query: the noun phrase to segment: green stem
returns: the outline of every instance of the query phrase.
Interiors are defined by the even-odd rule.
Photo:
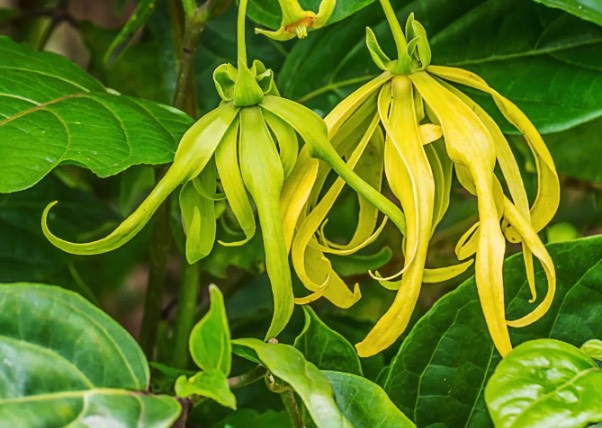
[[[242,374],[238,376],[232,377],[228,379],[228,384],[231,389],[235,389],[243,387],[249,385],[258,381],[262,379],[267,373],[266,368],[260,365],[253,369],[248,372]]]
[[[380,0],[380,2],[393,35],[394,40],[397,48],[398,60],[405,56],[406,52],[407,42],[404,35],[402,28],[398,20],[394,10],[389,0]]]
[[[19,30],[23,35],[23,41],[29,45],[35,50],[42,50],[46,44],[57,22],[53,16],[40,16],[29,17],[25,23],[21,24]],[[21,2],[23,8],[33,13],[41,11],[52,11],[60,5],[61,0],[30,0]]]
[[[150,270],[140,338],[141,347],[149,359],[152,358],[157,336],[164,293],[167,270],[167,264],[170,252],[172,239],[170,224],[170,199],[168,198],[158,209],[153,220],[154,228],[150,252]],[[185,111],[192,116],[196,116],[196,99],[193,88],[193,67],[200,36],[209,18],[206,4],[194,10],[191,15],[187,15],[184,24],[184,30],[182,52],[179,63],[179,69],[173,103],[174,107]],[[166,167],[157,167],[157,182],[165,174]]]
[[[152,359],[154,350],[163,302],[164,292],[167,273],[167,267],[171,246],[172,238],[170,224],[170,198],[167,198],[156,211],[153,221],[154,226],[150,250],[150,266],[147,292],[145,297],[144,312],[141,328],[140,341],[141,347],[148,359]]]
[[[191,265],[184,261],[182,271],[182,276],[178,298],[178,303],[174,331],[172,365],[177,368],[185,368],[188,362],[189,355],[188,348],[188,339],[194,324],[195,320],[198,296],[200,287],[200,266],[198,262]]]
[[[239,69],[242,65],[247,66],[247,57],[245,35],[245,28],[246,12],[248,0],[240,0],[238,13],[237,26],[237,43],[238,65]]]
[[[296,401],[293,391],[290,389],[280,394],[280,396],[292,426],[296,428],[304,428],[305,426]]]

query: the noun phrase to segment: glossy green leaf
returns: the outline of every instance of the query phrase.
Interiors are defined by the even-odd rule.
[[[214,285],[210,285],[209,289],[211,301],[211,305],[208,312],[193,328],[190,336],[189,345],[191,355],[193,360],[198,367],[206,371],[216,369],[222,372],[225,376],[230,375],[232,346],[230,339],[230,332],[222,294],[218,287]]]
[[[549,339],[540,339],[524,343],[517,347],[502,360],[489,380],[485,389],[485,399],[495,426],[501,428],[526,428],[547,426],[580,428],[602,420],[602,371],[594,361],[578,348],[560,341]]]
[[[602,340],[595,339],[591,339],[586,342],[582,345],[580,349],[586,354],[592,358],[602,362]]]
[[[543,133],[558,132],[602,116],[602,83],[600,64],[602,44],[602,28],[569,15],[531,2],[520,0],[415,0],[404,3],[398,14],[402,24],[410,12],[425,26],[431,44],[433,64],[463,67],[477,73],[494,88],[517,104]],[[391,34],[384,20],[384,15],[378,4],[374,4],[341,23],[317,32],[293,47],[279,75],[278,85],[283,95],[321,109],[335,104],[351,91],[381,72],[372,62],[364,40],[366,25],[373,29],[386,54],[391,55],[395,52]],[[488,96],[478,96],[478,100],[501,122],[504,131],[517,132],[502,119]]]
[[[353,255],[344,256],[330,255],[330,259],[333,267],[336,272],[343,277],[358,275],[364,274],[369,271],[375,271],[387,264],[391,260],[393,253],[389,247],[384,247],[373,254],[365,255],[351,254]]]
[[[231,414],[222,421],[221,422],[211,426],[211,428],[238,428],[261,427],[288,427],[290,423],[288,416],[284,411],[280,412],[269,410],[261,413],[254,410],[245,408]]]
[[[0,176],[0,192],[6,193],[25,189],[36,183],[60,163],[69,163],[84,167],[102,177],[113,175],[135,164],[158,164],[172,161],[176,143],[192,121],[187,115],[170,107],[111,93],[98,82],[67,60],[54,54],[34,51],[3,36],[0,41],[0,137],[4,142],[0,148],[0,167],[4,173]]]
[[[352,345],[339,333],[327,326],[316,314],[310,306],[303,306],[305,320],[305,324],[303,330],[295,340],[294,346],[301,351],[307,360],[315,365],[322,370],[332,370],[360,375],[362,375],[362,370],[360,362],[356,352]]]
[[[384,388],[394,403],[420,427],[445,426],[488,427],[492,426],[483,397],[483,390],[487,380],[501,359],[494,348],[486,328],[473,277],[442,298],[422,317],[402,344],[384,381]],[[602,314],[599,308],[602,291],[602,236],[548,245],[548,249],[555,264],[558,281],[554,302],[548,313],[539,321],[525,328],[511,330],[512,342],[515,346],[525,341],[541,338],[555,338],[578,346],[589,339],[599,336]],[[508,319],[515,319],[532,309],[534,304],[528,303],[530,293],[525,274],[522,256],[511,256],[505,263],[504,280]],[[539,286],[545,283],[543,272],[538,268],[535,276]],[[540,297],[545,293],[539,288]]]
[[[182,397],[188,397],[195,395],[209,398],[226,407],[236,409],[236,399],[229,386],[227,377],[220,369],[209,369],[209,370],[198,373],[188,379],[184,376],[179,377],[175,384],[175,391],[177,396]]]
[[[298,394],[306,407],[314,422],[319,427],[351,427],[350,423],[340,411],[335,402],[332,388],[324,374],[304,358],[301,352],[289,345],[279,344],[269,344],[256,339],[237,339],[232,342],[236,347],[242,347],[251,350],[266,368],[276,377],[289,384],[294,391]]]
[[[602,159],[602,126],[602,117],[598,119],[585,123],[569,130],[551,134],[544,135],[545,142],[549,148],[559,173],[572,177],[587,181],[602,183],[602,170],[596,162],[592,162],[592,159]]]
[[[133,338],[120,326],[100,310],[75,293],[44,284],[13,283],[0,285],[0,359],[4,362],[0,367],[0,419],[4,425],[33,427],[86,426],[93,423],[99,426],[125,426],[170,427],[180,412],[179,404],[172,397],[147,395],[149,370],[145,357]]]
[[[268,28],[275,30],[279,28],[281,23],[282,15],[278,1],[260,0],[250,0],[248,7],[248,17],[257,23]],[[329,25],[342,20],[352,15],[358,11],[372,3],[375,0],[337,0],[335,8],[327,24]],[[317,13],[322,0],[301,0],[299,3],[303,10],[311,10]]]
[[[392,427],[401,428],[408,428],[415,427],[414,423],[403,414],[393,403],[381,387],[365,378],[353,374],[334,371],[323,371],[333,388],[337,404],[344,414],[355,428],[388,428]]]
[[[602,26],[602,4],[597,0],[533,0],[535,1],[549,7],[561,9],[582,19],[590,21]]]

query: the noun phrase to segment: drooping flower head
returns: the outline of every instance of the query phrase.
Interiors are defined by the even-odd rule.
[[[281,24],[277,31],[272,31],[255,28],[255,33],[264,35],[272,39],[279,41],[286,41],[297,37],[301,39],[307,37],[307,33],[309,29],[318,29],[324,26],[332,14],[336,5],[336,0],[322,0],[319,7],[318,13],[308,10],[303,10],[297,0],[278,0],[282,14]]]
[[[372,31],[367,28],[367,44],[374,61],[384,72],[347,97],[325,118],[330,138],[338,152],[357,173],[379,190],[385,180],[401,206],[405,217],[402,223],[404,264],[399,281],[374,275],[384,287],[398,290],[393,304],[363,341],[356,346],[360,356],[374,355],[391,345],[407,327],[423,282],[438,282],[455,276],[467,269],[472,262],[469,258],[476,254],[476,284],[485,319],[496,347],[503,356],[512,349],[507,326],[522,327],[539,319],[549,309],[555,290],[555,275],[553,263],[537,234],[552,218],[559,203],[559,184],[553,161],[537,130],[520,110],[474,74],[461,69],[430,65],[431,53],[425,30],[411,15],[407,21],[405,38],[397,20],[390,20],[397,46],[398,58],[392,61],[381,49]],[[322,191],[328,171],[327,166],[321,166],[316,184],[302,214],[292,248],[294,266],[302,281],[312,294],[299,302],[307,302],[323,296],[339,306],[346,307],[353,299],[341,300],[344,283],[332,268],[325,254],[350,254],[374,241],[383,228],[377,222],[377,211],[360,200],[360,215],[355,233],[347,245],[335,244],[327,239],[323,230],[324,222],[343,185],[339,180],[326,191]],[[425,265],[430,238],[449,206],[449,195],[454,171],[462,186],[477,197],[479,221],[464,234],[456,249],[460,264],[429,270]],[[506,241],[522,243],[527,275],[534,302],[536,298],[533,268],[533,255],[539,259],[547,275],[548,291],[545,297],[531,313],[517,320],[506,321],[503,282],[503,263]],[[535,159],[539,188],[534,202],[530,206],[517,163],[506,139],[497,125],[482,108],[448,82],[458,83],[490,94],[505,118],[521,132]],[[493,171],[498,164],[506,190]]]
[[[265,265],[272,287],[274,302],[274,311],[267,338],[275,337],[283,330],[291,316],[294,304],[288,254],[297,218],[310,192],[313,181],[312,174],[293,173],[299,148],[298,136],[302,139],[311,155],[328,161],[332,168],[347,178],[351,186],[395,220],[401,216],[400,211],[360,178],[342,162],[328,142],[326,125],[318,115],[301,105],[280,97],[275,85],[273,72],[257,60],[248,68],[244,43],[244,20],[246,4],[243,0],[239,10],[239,52],[238,67],[228,64],[218,66],[213,75],[216,88],[222,100],[220,105],[197,121],[182,137],[176,152],[173,164],[140,206],[111,233],[102,239],[87,243],[72,243],[55,236],[48,227],[47,222],[50,210],[57,202],[47,205],[42,216],[42,229],[48,240],[57,247],[72,254],[90,255],[108,252],[125,244],[145,226],[164,200],[180,185],[179,199],[182,221],[186,237],[185,252],[188,263],[198,262],[210,253],[216,239],[216,201],[224,197],[245,239],[221,245],[243,245],[253,237],[256,231],[256,221],[249,195],[254,203],[261,228],[265,252]]]

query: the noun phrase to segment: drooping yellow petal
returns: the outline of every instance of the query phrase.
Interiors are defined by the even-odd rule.
[[[443,129],[447,152],[453,162],[467,168],[470,172],[477,196],[479,219],[478,240],[475,274],[478,293],[486,322],[494,344],[502,356],[506,355],[512,348],[505,317],[503,282],[503,264],[505,249],[505,241],[500,227],[494,194],[494,169],[496,161],[495,145],[489,132],[473,111],[462,101],[425,72],[417,72],[409,76],[428,106],[432,109]]]
[[[508,321],[507,324],[512,327],[523,327],[531,324],[539,319],[549,310],[554,298],[556,287],[556,276],[553,262],[548,252],[535,231],[525,218],[519,213],[517,208],[506,197],[505,202],[505,217],[512,226],[521,234],[523,245],[527,247],[540,261],[546,275],[548,288],[546,295],[540,304],[530,313],[516,320]]]
[[[274,300],[274,310],[272,320],[266,338],[276,337],[284,329],[290,318],[294,307],[291,277],[281,220],[280,196],[284,179],[284,174],[281,161],[274,142],[269,132],[260,107],[248,107],[240,110],[240,165],[243,180],[256,205],[264,243],[266,269],[271,283]]]
[[[293,241],[292,250],[292,258],[295,271],[306,288],[316,291],[322,288],[341,285],[347,290],[347,286],[343,283],[330,281],[332,270],[330,263],[317,248],[310,248],[310,242],[331,209],[345,183],[342,179],[338,178],[314,209],[309,213],[299,228]],[[350,158],[348,164],[349,168],[353,169],[362,155],[371,138],[378,123],[378,118],[376,114],[371,125]],[[318,270],[315,265],[321,265]],[[312,257],[311,261],[305,257]],[[336,306],[339,302],[333,301]],[[345,296],[342,292],[338,294]]]
[[[405,230],[405,219],[402,213],[394,204],[354,173],[339,156],[336,151],[330,144],[326,136],[326,131],[324,123],[314,112],[298,104],[283,98],[268,95],[263,100],[261,106],[278,116],[293,127],[309,147],[310,154],[328,163],[335,172],[351,187],[374,205],[395,224],[402,234]]]
[[[407,223],[406,248],[416,248],[413,257],[406,257],[404,267],[405,271],[395,301],[362,342],[355,345],[359,356],[366,357],[376,354],[391,345],[406,329],[420,292],[429,240],[431,235],[435,188],[434,180],[424,148],[421,134],[419,130],[414,104],[412,83],[407,76],[396,76],[391,83],[391,95],[392,99],[390,113],[380,110],[381,119],[387,131],[387,137],[385,151],[385,169],[391,189],[403,188],[403,192],[395,195],[400,201],[406,215]],[[391,175],[391,168],[398,169],[402,173]],[[407,159],[393,161],[402,156]],[[415,185],[416,181],[420,183],[420,189]],[[400,181],[392,183],[392,178]]]
[[[279,147],[279,152],[283,167],[285,180],[289,177],[293,169],[297,159],[299,148],[298,140],[295,131],[278,117],[266,111],[263,112],[266,122],[273,133]]]
[[[447,211],[449,206],[451,189],[453,164],[445,152],[444,141],[439,141],[425,146],[425,152],[429,161],[435,182],[435,201],[433,217],[432,233],[434,233],[435,229],[442,219]]]
[[[243,240],[232,242],[227,242],[219,241],[221,245],[228,246],[235,246],[242,245],[249,241],[255,234],[256,228],[255,218],[241,174],[238,157],[238,140],[239,120],[237,119],[231,126],[226,133],[223,138],[215,153],[215,159],[222,187],[233,214],[241,228],[245,236]]]
[[[560,191],[559,182],[553,160],[543,140],[537,130],[522,111],[514,104],[487,85],[485,81],[475,74],[468,71],[452,67],[430,66],[427,70],[442,78],[475,88],[491,95],[500,110],[507,120],[521,132],[529,146],[534,156],[538,177],[538,192],[531,210],[531,224],[537,232],[547,225],[554,215],[559,205]]]

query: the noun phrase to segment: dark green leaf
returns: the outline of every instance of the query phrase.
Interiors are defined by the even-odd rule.
[[[256,355],[258,360],[276,377],[289,384],[301,398],[316,425],[320,427],[346,427],[351,426],[348,421],[338,408],[333,397],[333,391],[326,377],[312,364],[305,360],[301,352],[289,345],[279,344],[268,344],[256,339],[237,339],[233,341],[234,346],[251,349]]]
[[[404,4],[398,15],[403,23],[410,12],[415,12],[416,17],[426,28],[432,48],[433,63],[465,68],[477,73],[503,95],[516,102],[542,132],[557,132],[594,119],[602,115],[602,80],[600,72],[600,55],[596,55],[602,48],[602,29],[564,13],[522,0],[416,0]],[[305,102],[318,109],[333,105],[355,88],[380,72],[372,62],[364,41],[366,25],[373,28],[386,53],[390,55],[394,52],[391,34],[384,21],[384,15],[378,4],[374,4],[342,23],[317,32],[294,46],[287,57],[279,77],[279,86],[285,96]],[[479,95],[478,99],[502,124],[504,131],[517,132],[505,122],[488,97]]]
[[[289,427],[290,423],[287,414],[284,412],[278,412],[271,410],[261,413],[251,409],[240,409],[227,417],[219,423],[212,425],[211,428],[238,428],[261,427]]]
[[[364,255],[355,254],[347,256],[329,256],[334,269],[338,274],[344,277],[364,274],[369,271],[373,271],[382,267],[390,261],[393,255],[393,253],[389,247],[384,247],[374,254]]]
[[[494,348],[484,321],[474,281],[470,279],[452,292],[440,299],[416,325],[403,343],[391,366],[383,387],[394,403],[420,427],[443,426],[454,427],[461,426],[482,428],[492,426],[483,398],[483,389],[487,380],[501,359]],[[541,320],[525,328],[510,330],[514,346],[531,339],[551,337],[579,346],[588,339],[599,336],[602,319],[599,302],[602,295],[602,236],[549,245],[550,254],[555,263],[558,281],[556,295],[551,309]],[[530,294],[525,276],[522,256],[516,255],[507,259],[504,278],[508,319],[514,319],[532,309],[534,305],[528,303]],[[545,282],[543,272],[538,268],[536,276],[539,285]],[[540,289],[539,296],[545,291]]]
[[[0,367],[0,421],[11,426],[40,427],[95,424],[101,426],[126,426],[169,427],[176,419],[181,408],[172,397],[147,395],[149,370],[144,355],[132,337],[107,315],[75,293],[44,284],[14,283],[0,285],[0,359],[4,362]]]
[[[521,344],[502,360],[488,382],[485,391],[485,399],[495,426],[502,428],[526,428],[548,426],[558,427],[562,426],[578,428],[602,421],[602,371],[593,360],[577,348],[564,342],[548,339],[538,339]]]
[[[275,30],[279,28],[281,24],[282,14],[278,2],[266,0],[250,0],[248,7],[248,17],[259,24]],[[329,25],[342,20],[352,15],[375,1],[373,0],[337,0],[335,8],[327,24]],[[303,10],[310,10],[317,13],[322,0],[301,0],[299,3]]]
[[[3,171],[0,181],[0,192],[11,192],[28,188],[37,182],[55,167],[63,162],[85,167],[102,177],[115,174],[133,165],[142,163],[157,164],[172,161],[176,142],[192,122],[188,116],[173,108],[110,93],[99,83],[66,59],[51,53],[35,52],[3,36],[0,40],[0,86],[2,93],[0,107],[0,139],[4,142],[0,147],[0,167]]]
[[[211,369],[206,371],[200,372],[187,379],[185,375],[178,378],[175,384],[175,391],[178,397],[188,397],[195,395],[209,398],[226,407],[236,409],[236,398],[230,389],[226,375],[220,369]]]
[[[230,339],[230,332],[222,294],[217,286],[210,284],[209,289],[211,301],[211,305],[208,312],[194,327],[190,335],[190,352],[194,362],[200,368],[206,371],[216,369],[220,371],[226,376],[230,375],[232,351],[232,345]]]
[[[352,374],[333,371],[323,371],[334,390],[336,403],[355,428],[391,428],[416,427],[413,423],[395,406],[382,388],[376,384],[360,376]]]
[[[340,334],[327,326],[315,313],[311,307],[307,306],[303,306],[305,318],[305,324],[303,330],[295,340],[294,346],[302,352],[307,360],[323,370],[333,370],[362,375],[362,370],[360,362],[356,352],[352,345]]]
[[[560,174],[577,178],[582,180],[602,183],[602,170],[596,162],[592,162],[592,159],[602,159],[602,117],[578,126],[566,131],[550,134],[544,136],[545,141],[548,146],[553,157],[557,168]]]
[[[533,0],[549,7],[558,8],[574,15],[582,19],[590,21],[602,26],[602,3],[597,0]]]

